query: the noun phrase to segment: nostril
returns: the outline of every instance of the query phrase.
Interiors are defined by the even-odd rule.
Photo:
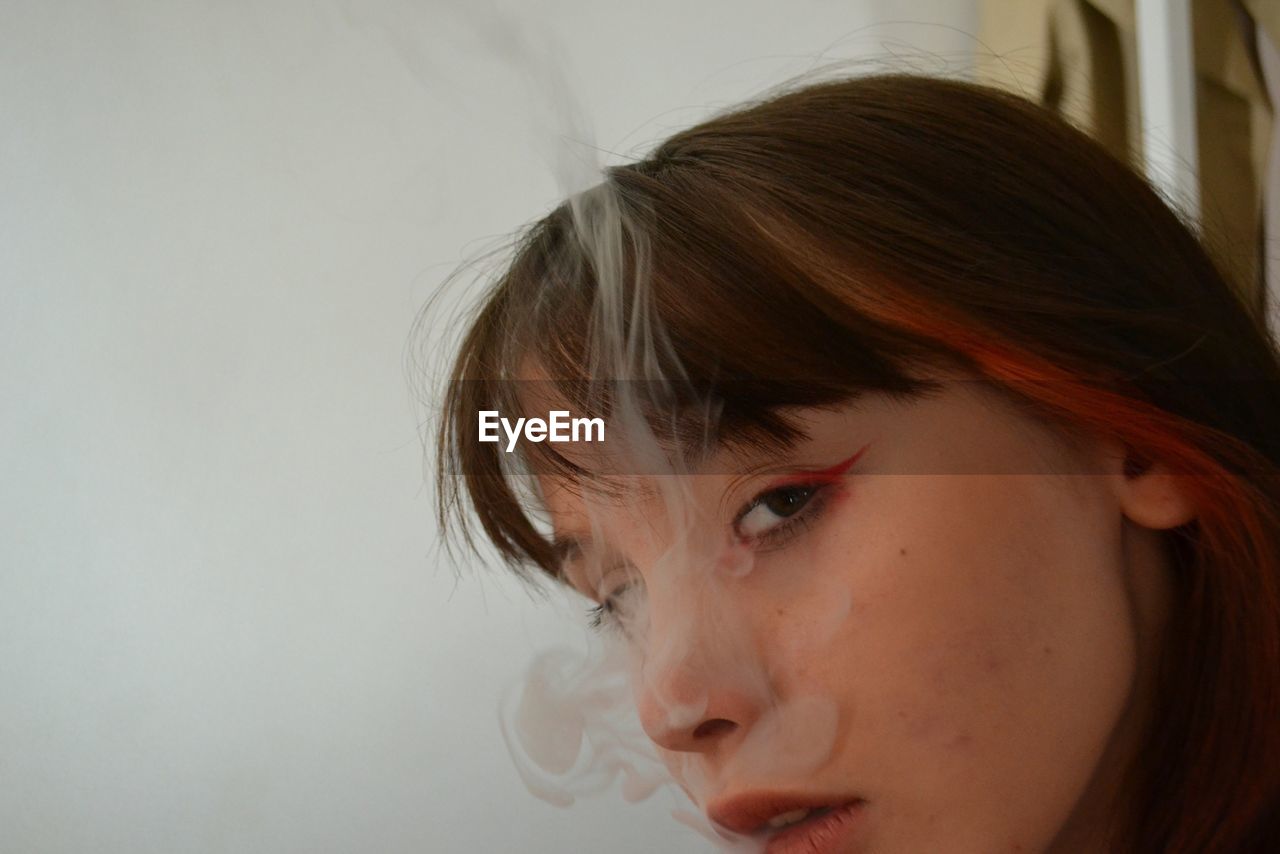
[[[693,739],[698,740],[726,734],[737,728],[737,724],[731,721],[721,718],[717,718],[702,722],[693,732]]]

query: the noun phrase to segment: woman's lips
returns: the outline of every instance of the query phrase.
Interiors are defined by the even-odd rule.
[[[849,846],[863,823],[865,801],[856,800],[770,834],[764,854],[847,854]]]
[[[849,795],[796,794],[777,792],[752,792],[718,800],[707,812],[715,824],[736,834],[753,836],[765,842],[767,854],[834,854],[845,851],[856,830],[862,823],[865,801]],[[793,824],[784,824],[806,812],[813,813]],[[773,827],[781,822],[786,826]]]

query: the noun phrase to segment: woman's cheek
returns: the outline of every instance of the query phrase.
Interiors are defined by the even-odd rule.
[[[824,497],[821,515],[788,546],[775,552],[757,555],[751,600],[762,632],[768,636],[774,657],[784,659],[779,665],[798,674],[812,670],[818,661],[825,661],[832,647],[840,645],[842,636],[848,632],[860,584],[858,576],[863,569],[855,556],[856,536],[852,528],[852,495],[847,485],[827,487],[834,494]]]

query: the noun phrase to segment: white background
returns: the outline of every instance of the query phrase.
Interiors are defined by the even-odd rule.
[[[608,157],[639,153],[666,134],[826,59],[908,54],[916,68],[959,69],[974,46],[974,3],[715,0],[457,2],[2,2],[0,6],[0,745],[0,851],[17,852],[696,852],[708,845],[670,819],[670,796],[632,807],[615,794],[557,810],[522,787],[498,734],[497,701],[539,648],[581,638],[581,610],[537,603],[495,569],[446,563],[438,546],[405,350],[416,311],[457,265],[558,202],[558,108],[571,96]],[[560,66],[568,85],[557,94],[546,82]]]

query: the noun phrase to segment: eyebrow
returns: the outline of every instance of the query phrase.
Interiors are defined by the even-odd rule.
[[[590,538],[576,534],[570,533],[565,535],[558,534],[554,535],[551,544],[552,555],[558,567],[570,558],[581,555],[585,549],[586,544],[591,542]]]
[[[796,436],[788,437],[754,425],[727,427],[725,433],[713,444],[705,447],[692,460],[694,468],[700,468],[721,457],[768,457],[793,451],[813,437],[795,425]],[[779,415],[786,421],[786,415]]]

